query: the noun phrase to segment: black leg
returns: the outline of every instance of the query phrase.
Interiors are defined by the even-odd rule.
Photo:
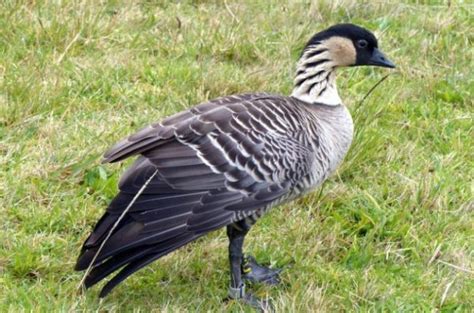
[[[230,287],[236,289],[241,288],[244,284],[242,280],[242,270],[241,268],[243,260],[243,253],[242,251],[244,239],[250,228],[245,221],[241,221],[234,224],[227,226],[227,233],[229,240],[229,257],[231,273],[231,282]]]
[[[229,297],[233,299],[239,300],[256,308],[262,311],[271,311],[272,309],[271,304],[267,301],[261,300],[252,295],[253,294],[245,292],[245,285],[242,279],[243,266],[244,262],[244,256],[242,251],[244,239],[251,226],[252,225],[245,220],[243,220],[228,226],[227,227],[227,233],[229,240],[229,255],[231,278],[229,289]]]

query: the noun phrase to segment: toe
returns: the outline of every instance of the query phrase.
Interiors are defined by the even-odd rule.
[[[247,256],[242,267],[243,271],[243,279],[253,282],[262,282],[271,285],[275,285],[280,283],[279,274],[281,271],[281,269],[272,269],[258,264],[252,256]]]
[[[242,300],[245,303],[262,312],[274,312],[274,308],[270,300],[268,299],[260,299],[252,294],[248,292]]]

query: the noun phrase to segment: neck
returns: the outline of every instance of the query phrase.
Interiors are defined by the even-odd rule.
[[[298,63],[294,89],[293,90],[291,96],[308,103],[319,103],[333,106],[340,105],[342,102],[338,94],[335,79],[335,64],[331,59],[330,55],[325,45],[317,44],[305,50]]]

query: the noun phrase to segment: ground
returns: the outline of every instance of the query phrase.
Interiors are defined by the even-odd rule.
[[[100,302],[97,287],[83,293],[76,291],[82,274],[72,270],[82,243],[116,191],[118,178],[130,161],[115,165],[100,164],[101,155],[114,142],[148,124],[206,100],[228,94],[258,91],[290,94],[295,64],[306,41],[316,32],[338,22],[352,22],[368,28],[378,35],[381,49],[398,65],[397,69],[353,68],[341,70],[338,79],[340,94],[353,114],[356,132],[352,148],[336,174],[322,188],[296,202],[273,209],[250,233],[245,249],[265,263],[284,268],[282,287],[252,286],[258,295],[271,297],[279,312],[387,311],[420,311],[471,312],[474,306],[474,201],[473,61],[474,8],[472,4],[439,4],[342,1],[333,2],[301,1],[256,1],[145,1],[133,3],[126,1],[86,1],[78,4],[71,1],[5,1],[0,6],[0,219],[0,311],[113,311],[202,312],[250,310],[232,301],[224,303],[228,279],[225,232],[217,231],[138,272]],[[388,77],[362,102],[370,88],[389,73]]]

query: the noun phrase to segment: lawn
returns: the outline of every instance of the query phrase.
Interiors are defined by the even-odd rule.
[[[98,287],[81,294],[77,289],[82,273],[72,271],[82,243],[116,191],[118,179],[131,160],[115,165],[100,164],[101,155],[111,144],[148,124],[209,99],[228,94],[259,91],[287,94],[291,93],[295,63],[304,44],[316,32],[337,22],[352,22],[373,30],[379,38],[381,48],[398,66],[395,71],[377,68],[353,68],[341,70],[338,77],[339,93],[353,114],[356,131],[353,146],[338,172],[320,189],[296,202],[278,207],[260,221],[247,238],[246,250],[265,263],[284,268],[281,287],[252,286],[258,295],[272,297],[278,312],[399,311],[473,312],[474,304],[474,185],[473,76],[474,6],[470,4],[426,4],[343,1],[334,2],[300,1],[256,1],[101,1],[1,1],[0,16],[0,311],[113,311],[202,312],[250,310],[234,302],[223,302],[228,286],[227,241],[224,231],[215,232],[137,272],[104,300],[98,300]],[[369,89],[387,74],[391,74],[362,102]]]

